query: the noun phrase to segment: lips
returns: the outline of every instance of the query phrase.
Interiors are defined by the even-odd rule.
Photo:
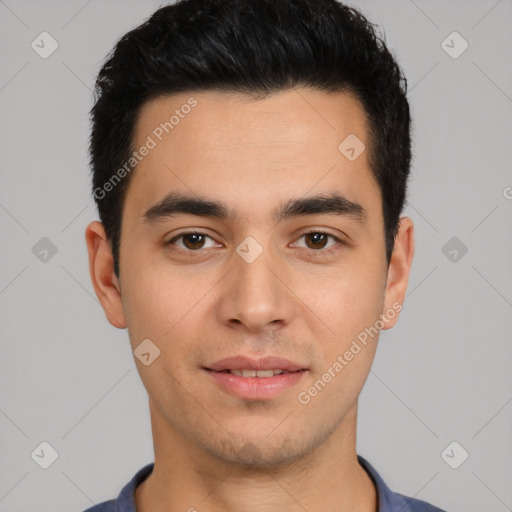
[[[273,371],[274,374],[295,372],[308,369],[302,365],[277,356],[269,356],[259,359],[253,359],[243,356],[234,356],[214,362],[205,367],[205,369],[217,372],[231,372],[246,377],[272,377],[268,372]]]
[[[243,400],[270,400],[274,398],[297,385],[309,371],[304,365],[276,356],[269,356],[259,359],[254,359],[243,356],[236,356],[219,360],[202,368],[205,372],[219,388],[230,395]]]

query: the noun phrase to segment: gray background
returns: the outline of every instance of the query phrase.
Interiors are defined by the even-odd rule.
[[[508,0],[453,1],[397,0],[383,2],[369,0],[353,3],[382,28],[409,81],[409,95],[414,121],[414,160],[407,213],[416,224],[416,250],[405,307],[396,328],[382,332],[376,359],[360,399],[358,452],[371,462],[393,490],[428,501],[454,512],[512,510],[512,340],[512,187],[512,73],[510,64],[512,52],[512,2]],[[2,345],[0,423],[2,447],[0,489],[0,511],[82,510],[98,502],[114,497],[141,466],[154,460],[146,393],[138,376],[126,333],[109,325],[94,294],[89,275],[84,229],[97,215],[89,187],[87,143],[93,82],[103,59],[121,35],[137,25],[162,4],[155,1],[8,1],[0,1],[2,145],[0,212],[2,263],[0,270],[0,300]],[[42,31],[48,31],[60,46],[51,56],[43,60],[30,46]],[[58,459],[47,469],[42,469],[30,455],[45,440],[58,452]],[[440,455],[455,440],[470,456],[458,469],[452,469]],[[460,33],[470,47],[456,59],[449,56],[441,44],[454,30]],[[45,236],[58,248],[45,263],[31,250]],[[443,246],[455,235],[456,262]],[[449,452],[452,463],[460,462],[461,447]],[[461,41],[448,41],[456,52]],[[461,258],[461,243],[469,250]]]

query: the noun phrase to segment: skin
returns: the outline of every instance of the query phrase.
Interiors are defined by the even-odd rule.
[[[298,393],[309,389],[350,346],[355,338],[384,314],[382,329],[391,329],[399,317],[385,315],[395,304],[403,304],[414,251],[413,220],[402,216],[391,261],[387,267],[380,191],[368,168],[368,149],[351,162],[337,148],[349,134],[355,134],[369,148],[366,122],[359,102],[347,93],[328,93],[301,88],[256,101],[240,95],[212,91],[155,98],[143,106],[134,135],[134,148],[141,147],[154,129],[192,96],[199,104],[137,165],[127,192],[122,219],[119,281],[113,271],[112,254],[101,223],[94,221],[85,230],[92,282],[109,322],[117,328],[127,328],[133,350],[147,337],[162,351],[149,367],[134,359],[148,394],[155,453],[154,471],[136,490],[137,511],[250,511],[307,511],[377,512],[376,487],[356,459],[357,402],[375,356],[377,335],[307,404],[299,403]],[[268,400],[252,401],[233,397],[219,388],[201,367],[239,353],[256,359],[274,353],[309,368],[297,385]],[[172,190],[226,203],[236,217],[221,220],[188,214],[144,224],[142,214]],[[367,213],[365,223],[348,216],[325,213],[290,218],[275,224],[270,213],[289,199],[336,192],[364,207]],[[250,265],[236,253],[237,246],[250,235],[262,246],[263,253]],[[169,246],[163,244],[188,229],[209,235],[201,243],[182,237]],[[321,229],[345,242],[341,245],[331,238],[318,242],[306,234]]]

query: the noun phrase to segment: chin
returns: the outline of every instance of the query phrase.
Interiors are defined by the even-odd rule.
[[[266,437],[261,435],[255,435],[252,437],[245,432],[243,435],[236,436],[234,435],[227,439],[222,440],[220,444],[215,446],[211,446],[207,449],[211,454],[227,463],[252,468],[280,468],[291,464],[309,454],[317,444],[314,439],[308,442],[304,439],[298,439],[295,437],[278,437],[273,433]]]

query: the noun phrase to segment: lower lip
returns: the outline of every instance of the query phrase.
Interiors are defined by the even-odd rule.
[[[290,388],[297,384],[308,370],[285,373],[268,377],[243,377],[227,372],[219,372],[205,369],[205,371],[213,378],[220,387],[232,395],[239,398],[249,400],[256,400],[269,399]]]

